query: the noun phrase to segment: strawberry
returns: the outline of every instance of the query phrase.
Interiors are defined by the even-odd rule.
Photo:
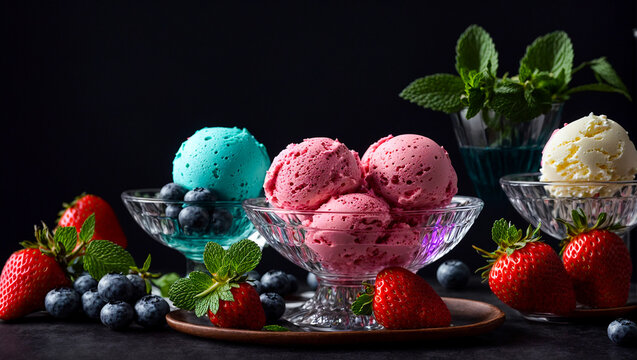
[[[492,254],[474,246],[488,260],[488,264],[479,270],[485,270],[482,274],[483,278],[488,279],[489,285],[492,291],[502,302],[519,311],[529,313],[550,313],[562,315],[567,315],[576,308],[575,295],[572,284],[557,253],[548,245],[540,241],[539,231],[540,225],[533,230],[531,226],[527,227],[526,235],[522,238],[522,232],[505,220],[501,219],[495,222],[492,229],[492,237],[498,247]]]
[[[445,304],[428,283],[421,277],[403,268],[397,267],[389,267],[378,273],[373,288],[370,284],[366,284],[365,292],[360,295],[352,305],[352,311],[359,315],[369,315],[373,313],[377,321],[387,329],[407,329],[450,326],[451,316]]]
[[[219,308],[216,314],[208,309],[208,315],[211,323],[218,327],[229,328],[235,328],[255,330],[261,330],[266,322],[265,312],[261,304],[260,298],[255,288],[246,282],[241,282],[239,286],[230,290],[233,296],[234,301],[228,301],[220,300]]]
[[[69,286],[70,282],[63,267],[56,261],[56,250],[51,251],[48,244],[44,244],[44,239],[48,241],[51,237],[46,228],[42,231],[36,228],[36,237],[39,243],[23,243],[28,247],[12,254],[4,265],[0,278],[0,320],[11,320],[21,317],[44,307],[44,299],[48,291],[60,286]]]
[[[616,225],[606,225],[607,214],[601,213],[593,227],[588,227],[587,217],[582,210],[572,210],[573,225],[561,219],[556,219],[567,227],[567,236],[562,242],[562,258],[566,271],[572,280],[578,302],[596,308],[603,308],[616,307],[625,305],[629,295],[630,281],[632,270],[630,254],[626,245],[619,236],[612,231],[621,228]]]
[[[73,226],[79,230],[81,226],[90,215],[94,213],[96,220],[94,235],[92,239],[108,240],[124,248],[127,246],[127,240],[112,208],[105,200],[95,195],[87,195],[83,194],[78,197],[70,204],[64,204],[65,208],[61,214],[58,225],[66,227]]]

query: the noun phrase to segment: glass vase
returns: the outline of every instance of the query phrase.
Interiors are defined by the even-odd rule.
[[[528,121],[520,122],[511,120],[491,110],[483,110],[470,119],[466,118],[467,109],[463,109],[459,112],[451,114],[454,131],[469,176],[479,197],[486,200],[506,203],[506,197],[499,186],[499,180],[502,176],[515,173],[535,172],[539,170],[542,152],[544,146],[560,122],[563,104],[554,104],[549,111]]]

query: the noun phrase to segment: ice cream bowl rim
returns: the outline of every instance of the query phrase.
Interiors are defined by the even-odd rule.
[[[124,200],[133,201],[143,203],[151,203],[173,205],[183,205],[185,204],[195,206],[199,205],[206,206],[212,206],[212,205],[224,207],[237,206],[241,206],[244,200],[220,201],[194,201],[172,200],[166,200],[155,197],[136,196],[135,193],[159,193],[160,189],[158,188],[146,188],[142,189],[135,189],[123,191],[120,196]]]
[[[287,209],[270,206],[261,206],[260,203],[265,203],[270,205],[266,198],[262,197],[247,199],[243,201],[243,205],[246,210],[249,209],[256,212],[266,212],[287,215],[300,215],[304,216],[323,215],[337,215],[362,216],[385,215],[387,214],[400,216],[419,215],[428,215],[445,213],[451,211],[464,211],[480,209],[484,206],[483,200],[479,198],[470,196],[454,196],[451,203],[442,207],[411,210],[407,210],[392,208],[389,212],[379,211],[337,211],[315,210],[301,210]],[[462,205],[454,205],[453,200],[464,204]]]
[[[502,186],[544,186],[548,185],[553,186],[607,186],[612,185],[616,186],[637,185],[637,180],[607,181],[551,181],[529,180],[516,180],[516,179],[525,177],[538,179],[541,174],[540,172],[530,172],[528,173],[523,173],[511,174],[501,177],[499,181]]]

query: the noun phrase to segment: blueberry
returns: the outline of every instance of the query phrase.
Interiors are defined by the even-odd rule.
[[[189,206],[181,210],[178,217],[180,225],[188,232],[192,231],[199,232],[204,232],[209,224],[210,216],[207,210],[201,207],[197,206]]]
[[[97,320],[100,319],[100,312],[102,307],[108,302],[101,297],[96,289],[91,289],[83,294],[81,298],[83,311],[89,318]]]
[[[258,280],[249,280],[249,283],[254,287],[258,294],[262,294],[263,292],[263,287],[262,283]]]
[[[458,260],[448,260],[439,266],[436,273],[438,282],[444,287],[448,289],[462,289],[467,283],[471,274],[470,270],[466,264]]]
[[[616,344],[624,346],[637,345],[637,324],[631,320],[625,319],[620,318],[610,323],[607,330],[608,338]]]
[[[180,211],[181,213],[182,207],[183,206],[179,205],[171,204],[166,207],[165,214],[167,217],[174,218],[178,218]]]
[[[184,197],[184,201],[189,202],[204,201],[209,202],[213,202],[217,201],[217,197],[215,193],[205,188],[197,187],[187,192]]]
[[[99,282],[97,288],[99,295],[107,301],[129,301],[133,296],[133,286],[125,275],[111,273],[113,274],[108,274],[102,277]]]
[[[147,294],[146,281],[140,276],[136,274],[129,274],[125,276],[131,282],[133,289],[132,296],[129,301],[132,303],[136,301],[142,297]]]
[[[266,323],[272,323],[278,320],[282,316],[285,311],[286,307],[285,302],[282,296],[276,293],[268,293],[260,294],[260,298],[266,317]]]
[[[100,320],[104,325],[113,330],[119,330],[125,328],[133,321],[135,314],[131,305],[122,301],[113,301],[104,305],[100,312]]]
[[[316,290],[318,287],[318,281],[316,275],[312,273],[308,273],[306,281],[311,290]]]
[[[283,296],[290,292],[290,281],[286,274],[282,271],[278,270],[270,270],[264,274],[261,278],[261,284],[262,282],[264,292],[274,292],[279,294]]]
[[[158,327],[166,323],[165,317],[170,310],[168,303],[161,297],[154,295],[146,295],[137,301],[134,308],[136,315],[136,322],[140,325],[147,328]]]
[[[253,270],[246,273],[247,277],[247,280],[258,280],[260,279],[260,275],[257,271]]]
[[[168,183],[162,187],[159,194],[159,198],[163,200],[176,201],[182,201],[187,190],[182,186],[175,183]]]
[[[93,289],[97,287],[98,283],[90,274],[83,274],[76,279],[73,286],[74,288],[80,295],[91,289]]]
[[[58,288],[50,291],[46,294],[44,304],[47,311],[55,318],[67,318],[79,310],[81,305],[81,301],[79,293],[71,288]]]
[[[290,285],[290,287],[289,294],[293,294],[297,292],[298,290],[298,282],[295,276],[291,274],[286,274],[288,278]]]
[[[228,210],[221,208],[217,208],[212,212],[211,225],[212,229],[214,233],[218,234],[222,234],[227,232],[231,228],[232,224],[233,217]]]

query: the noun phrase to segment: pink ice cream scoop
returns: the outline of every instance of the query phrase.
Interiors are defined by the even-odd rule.
[[[291,144],[275,157],[266,175],[264,186],[265,195],[270,203],[281,208],[297,210],[315,210],[331,197],[357,190],[363,183],[363,176],[359,156],[337,140],[326,138],[309,138],[298,144]]]
[[[310,221],[306,222],[307,232],[305,243],[315,254],[315,260],[334,273],[344,276],[358,274],[365,272],[375,273],[388,266],[406,266],[418,250],[418,235],[408,226],[388,231],[392,226],[392,218],[388,204],[373,194],[355,193],[350,193],[331,199],[320,207]]]
[[[362,161],[366,182],[373,191],[383,197],[390,205],[406,209],[421,209],[438,207],[446,205],[457,192],[457,176],[447,152],[433,140],[423,136],[408,134],[394,137],[390,135],[371,145],[364,155]]]

